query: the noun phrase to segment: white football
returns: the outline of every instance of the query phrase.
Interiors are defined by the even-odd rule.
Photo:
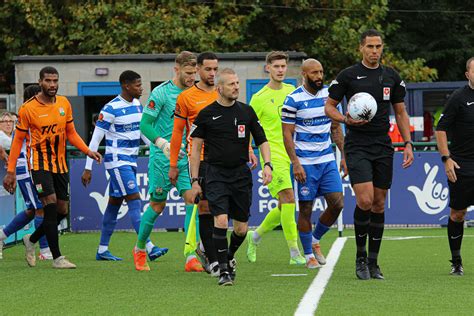
[[[371,94],[365,92],[361,92],[353,95],[350,99],[348,103],[348,111],[350,116],[355,120],[365,120],[370,121],[375,115],[377,111],[377,102]]]

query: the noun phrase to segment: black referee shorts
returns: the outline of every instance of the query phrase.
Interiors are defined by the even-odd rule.
[[[253,184],[251,171],[247,165],[243,165],[232,169],[229,169],[208,165],[206,176],[206,192],[210,210],[214,216],[226,214],[233,219],[242,222],[248,222],[250,215],[250,209],[252,198],[252,188]]]
[[[69,177],[68,173],[53,173],[49,171],[41,170],[32,170],[31,172],[33,183],[34,183],[40,198],[45,197],[52,194],[56,194],[56,197],[58,200],[69,201],[68,184],[69,186]]]
[[[348,132],[345,141],[344,148],[346,163],[348,168],[351,185],[367,182],[373,182],[374,187],[382,189],[388,189],[391,187],[393,174],[393,159],[394,151],[390,137],[388,135],[374,136],[369,136],[362,134],[352,132]]]
[[[448,180],[449,191],[450,201],[449,205],[451,209],[457,210],[461,210],[465,209],[471,205],[474,205],[474,176],[467,176],[456,173],[457,181],[453,183]]]
[[[208,163],[204,161],[202,161],[200,162],[198,178],[199,178],[199,184],[201,187],[202,193],[200,197],[200,200],[207,200],[206,189],[206,176],[208,165]]]

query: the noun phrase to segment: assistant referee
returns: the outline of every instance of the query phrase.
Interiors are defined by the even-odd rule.
[[[450,216],[448,222],[448,239],[452,257],[451,274],[460,276],[464,274],[461,256],[461,245],[463,237],[464,225],[464,221],[468,206],[474,205],[474,57],[471,57],[466,64],[466,76],[468,80],[468,84],[455,91],[448,100],[437,127],[436,134],[438,149],[445,167],[450,191]],[[451,142],[448,150],[447,133],[449,133]]]
[[[209,165],[205,176],[206,194],[214,220],[213,238],[219,263],[220,272],[219,285],[233,285],[236,263],[234,255],[246,237],[252,197],[252,175],[247,164],[249,160],[249,143],[251,134],[263,157],[264,163],[262,178],[264,186],[270,183],[272,178],[272,165],[270,161],[270,148],[263,130],[253,109],[249,106],[238,101],[239,89],[239,80],[234,70],[226,68],[218,73],[216,80],[219,95],[217,100],[201,110],[191,128],[191,135],[193,142],[190,161],[192,182],[192,198],[201,193],[200,178],[198,179],[201,149],[204,142],[204,160]],[[229,216],[233,221],[234,230],[231,235],[230,245],[228,247],[227,234]]]

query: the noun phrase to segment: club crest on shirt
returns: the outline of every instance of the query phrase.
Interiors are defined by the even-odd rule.
[[[105,116],[101,113],[100,112],[98,119],[98,121],[103,121],[104,117]]]
[[[60,106],[59,111],[60,115],[63,116],[65,115],[65,112],[63,108],[61,107]]]
[[[238,138],[245,138],[245,125],[238,125]]]
[[[383,90],[383,100],[390,100],[390,89],[391,91],[390,87],[384,87]]]
[[[42,185],[40,184],[36,184],[36,189],[38,193],[43,193]]]

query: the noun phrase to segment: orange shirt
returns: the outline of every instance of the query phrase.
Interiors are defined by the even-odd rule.
[[[176,103],[175,116],[182,119],[186,120],[186,138],[188,142],[188,153],[191,153],[192,142],[189,135],[190,133],[191,126],[199,113],[202,109],[217,100],[218,96],[217,89],[210,92],[201,89],[194,85],[194,86],[182,92],[178,97]],[[203,153],[201,153],[201,160],[203,157]]]
[[[18,120],[16,128],[21,131],[30,132],[30,144],[29,160],[32,161],[31,170],[43,170],[55,173],[64,173],[68,171],[66,160],[66,125],[73,121],[71,105],[65,96],[56,96],[56,100],[54,104],[43,104],[35,97],[29,100],[20,107]]]

